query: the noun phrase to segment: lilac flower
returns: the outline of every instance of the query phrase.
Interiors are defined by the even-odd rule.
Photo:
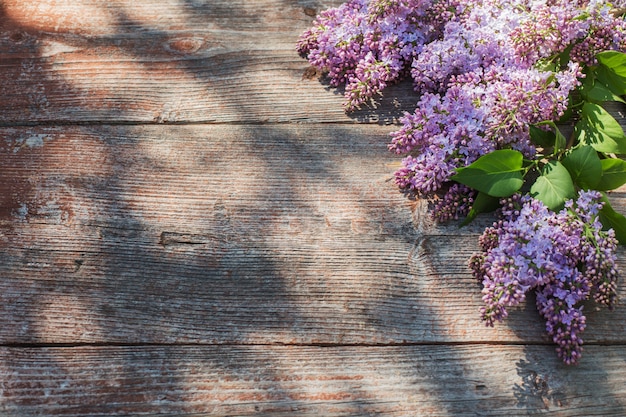
[[[451,75],[445,95],[429,93],[423,95],[414,114],[407,114],[400,120],[403,126],[392,134],[390,149],[399,154],[408,154],[403,163],[403,167],[396,175],[398,186],[423,193],[436,191],[448,181],[456,168],[469,165],[479,157],[496,149],[510,148],[521,151],[527,158],[533,158],[536,151],[530,140],[528,125],[547,120],[557,120],[564,114],[571,90],[579,85],[578,77],[582,75],[579,66],[573,65],[556,75],[531,68],[525,69],[513,69],[494,65],[487,70],[478,70],[458,75]]]
[[[543,61],[552,62],[558,54],[570,47],[571,61],[593,65],[595,53],[607,49],[626,50],[626,24],[623,18],[611,14],[611,4],[604,0],[561,2],[549,0],[482,0],[471,2],[456,0],[351,0],[341,6],[324,11],[314,20],[312,28],[303,33],[298,42],[298,51],[307,57],[311,64],[326,73],[331,86],[345,86],[346,110],[353,110],[379,93],[387,86],[410,73],[419,91],[445,92],[453,76],[497,66],[505,72],[527,70]]]
[[[570,92],[581,84],[579,80],[583,75],[581,69],[577,64],[570,64],[567,69],[556,73],[529,68],[525,69],[494,67],[491,77],[491,81],[484,97],[484,106],[491,107],[491,119],[487,134],[494,138],[500,148],[509,146],[531,156],[535,153],[528,136],[528,126],[547,120],[555,121],[561,118],[568,106]]]
[[[370,2],[366,0],[352,0],[337,8],[330,9],[320,14],[314,22],[313,28],[303,33],[298,43],[298,51],[308,59],[311,64],[326,73],[331,86],[346,85],[346,109],[352,110],[369,100],[387,86],[400,78],[405,68],[411,63],[431,34],[432,30],[422,24],[426,9],[430,6],[431,1],[401,0],[379,0]]]
[[[444,28],[442,37],[426,45],[417,58],[413,62],[411,72],[417,91],[444,91],[447,87],[447,83],[452,76],[474,71],[480,68],[486,68],[494,64],[503,64],[513,58],[512,48],[508,47],[508,34],[516,24],[518,17],[514,9],[500,9],[490,2],[475,2],[465,10],[464,14],[455,19],[448,21]]]
[[[590,66],[597,64],[595,57],[597,53],[607,50],[626,51],[626,22],[623,17],[614,15],[611,11],[612,6],[607,1],[590,1],[586,9],[587,20],[589,26],[585,36],[580,37],[578,42],[573,44],[570,54],[570,59],[573,61],[583,63]]]
[[[493,144],[484,138],[486,114],[483,109],[474,105],[472,96],[467,94],[469,90],[461,88],[450,88],[444,97],[434,94],[425,94],[420,101],[418,108],[414,114],[406,114],[402,120],[404,126],[393,134],[390,149],[398,153],[411,153],[403,161],[403,168],[396,173],[396,179],[399,186],[423,193],[431,193],[440,189],[443,184],[447,182],[457,167],[469,164],[485,153],[494,150]]]
[[[626,20],[613,12],[626,4],[626,0],[574,0],[568,2],[549,0],[350,0],[342,6],[322,12],[298,42],[298,50],[314,66],[326,73],[331,86],[345,88],[345,109],[351,111],[370,101],[388,86],[409,75],[421,97],[414,112],[405,114],[399,121],[401,126],[391,134],[390,150],[402,157],[402,166],[395,174],[397,186],[424,196],[439,195],[433,214],[438,221],[447,221],[467,214],[476,195],[475,190],[450,182],[454,173],[486,154],[501,149],[519,150],[529,161],[560,156],[544,154],[546,149],[536,149],[530,138],[529,126],[561,119],[570,105],[570,95],[580,86],[586,67],[596,65],[595,54],[605,50],[626,51]],[[557,345],[557,353],[567,363],[577,363],[582,351],[582,333],[586,326],[582,303],[590,298],[612,309],[616,301],[617,271],[615,253],[617,243],[613,230],[604,231],[598,217],[602,204],[598,192],[581,191],[576,200],[569,201],[558,214],[528,196],[515,195],[502,202],[499,220],[478,239],[482,251],[470,258],[470,268],[483,287],[482,317],[489,326],[505,318],[509,308],[524,301],[529,290],[537,293],[537,307],[546,322],[546,330]]]
[[[472,206],[477,193],[468,187],[454,182],[446,191],[440,199],[435,202],[432,212],[433,218],[440,222],[445,222],[458,219],[467,216]]]
[[[491,326],[507,317],[507,309],[524,301],[527,293],[532,290],[536,292],[538,310],[546,321],[546,330],[557,345],[557,354],[568,364],[577,362],[580,357],[583,342],[581,334],[585,328],[585,317],[582,312],[582,302],[592,298],[610,307],[615,304],[617,272],[615,251],[618,244],[612,230],[604,231],[597,217],[602,206],[600,193],[593,191],[581,191],[577,200],[568,202],[563,210],[557,213],[550,211],[539,201],[528,196],[511,198],[503,202],[501,213],[502,219],[485,231],[480,241],[483,252],[472,257],[470,263],[474,276],[482,281],[484,306],[481,310],[482,319]]]
[[[590,24],[587,19],[577,19],[582,14],[579,5],[574,2],[560,2],[553,4],[540,4],[529,10],[535,17],[524,19],[510,35],[517,54],[521,60],[529,65],[533,65],[541,59],[551,57],[563,51],[573,42],[586,36]]]

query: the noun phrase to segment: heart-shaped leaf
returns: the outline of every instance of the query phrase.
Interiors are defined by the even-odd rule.
[[[598,183],[595,189],[602,191],[606,191],[615,189],[626,183],[626,161],[619,159],[612,159],[607,159],[601,160],[602,174]]]
[[[552,161],[544,166],[541,174],[531,188],[530,192],[531,196],[543,202],[549,208],[554,211],[561,209],[566,201],[575,197],[576,193],[574,184],[568,170],[559,161]]]
[[[522,168],[523,162],[523,156],[520,152],[513,150],[498,150],[482,156],[472,164],[466,167],[457,169],[457,173],[451,179],[476,190],[487,194],[493,197],[507,197],[513,194],[520,189],[523,184]]]
[[[574,183],[584,189],[591,189],[596,187],[599,182],[602,175],[602,166],[601,161],[595,149],[591,146],[585,145],[570,152],[563,158],[562,163],[569,172]]]
[[[598,104],[588,102],[584,104],[581,114],[581,119],[576,125],[576,132],[581,142],[591,146],[599,152],[608,153],[626,153],[626,136],[620,124],[616,121],[614,117]]]
[[[626,94],[626,55],[620,52],[614,51],[607,51],[597,54],[597,58],[600,65],[599,66],[596,71],[596,75],[599,81],[604,84],[617,95],[622,95]]]

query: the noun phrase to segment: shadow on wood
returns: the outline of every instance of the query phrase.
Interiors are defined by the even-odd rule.
[[[391,178],[397,159],[386,151],[386,136],[393,127],[354,123],[397,119],[398,108],[365,111],[350,118],[341,111],[341,96],[327,92],[316,80],[301,79],[308,64],[295,55],[295,38],[311,21],[311,12],[340,2],[291,1],[218,2],[169,0],[158,3],[86,0],[76,3],[49,0],[35,3],[3,1],[0,31],[0,78],[5,96],[0,103],[0,154],[2,193],[0,197],[0,311],[5,319],[0,329],[1,410],[7,415],[116,415],[150,413],[233,415],[489,415],[525,413],[546,408],[574,416],[578,407],[595,406],[608,414],[623,415],[623,333],[601,323],[589,327],[591,346],[580,371],[559,366],[532,309],[518,312],[497,329],[485,329],[477,314],[481,296],[465,265],[477,236],[476,229],[437,226],[425,215],[425,202],[408,200],[398,192]],[[590,370],[598,398],[587,397],[583,370]],[[612,323],[625,323],[620,309]]]

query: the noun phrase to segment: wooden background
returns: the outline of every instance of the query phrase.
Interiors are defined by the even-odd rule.
[[[341,107],[342,96],[324,85],[294,49],[299,34],[310,26],[315,13],[342,2],[327,0],[0,0],[0,414],[4,416],[111,416],[153,414],[193,416],[476,416],[491,415],[626,416],[626,307],[610,312],[589,307],[584,358],[576,368],[559,363],[532,302],[492,330],[479,322],[480,289],[465,266],[489,217],[468,228],[432,224],[424,201],[414,201],[399,193],[391,178],[399,160],[386,150],[387,136],[403,110],[412,110],[416,99],[406,84],[390,89],[379,106],[346,116]],[[626,212],[626,195],[617,192],[611,197],[618,210]],[[626,266],[620,249],[620,267]]]

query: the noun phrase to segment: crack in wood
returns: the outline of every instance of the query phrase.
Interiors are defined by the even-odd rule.
[[[217,242],[223,240],[214,235],[207,234],[179,233],[175,232],[162,232],[159,239],[159,244],[163,246],[184,245],[203,245],[214,244]]]

